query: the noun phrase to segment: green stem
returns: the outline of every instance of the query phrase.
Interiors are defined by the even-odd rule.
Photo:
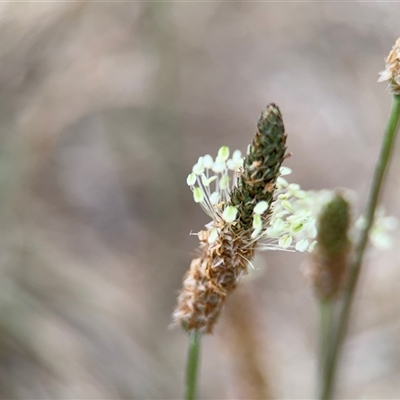
[[[318,381],[321,386],[320,388],[321,394],[323,391],[323,383],[325,380],[326,369],[326,365],[328,357],[331,344],[334,303],[334,301],[327,299],[321,299],[319,303],[320,309],[320,349],[319,360]]]
[[[194,400],[196,397],[196,391],[198,371],[199,362],[200,344],[200,333],[189,333],[189,341],[188,356],[186,370],[186,391],[185,400]]]
[[[391,111],[389,119],[384,135],[380,155],[376,165],[367,205],[365,215],[365,226],[360,235],[358,243],[355,249],[354,259],[349,268],[349,278],[348,285],[344,294],[343,305],[338,320],[337,329],[333,338],[332,346],[328,356],[321,399],[326,400],[332,399],[337,362],[341,345],[345,336],[349,320],[350,312],[366,246],[368,242],[369,232],[373,224],[375,211],[392,151],[394,146],[395,137],[399,126],[400,110],[400,95],[393,95],[393,99]]]

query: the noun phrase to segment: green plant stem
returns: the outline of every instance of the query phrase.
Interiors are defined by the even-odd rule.
[[[384,135],[380,155],[376,165],[373,178],[365,214],[365,225],[360,235],[359,240],[355,249],[354,258],[349,269],[349,278],[347,287],[344,293],[343,304],[338,319],[337,328],[334,335],[331,348],[328,355],[321,399],[326,400],[332,399],[337,362],[341,346],[346,333],[352,304],[357,283],[360,272],[364,254],[368,240],[369,232],[373,224],[375,211],[390,159],[393,148],[396,135],[399,126],[400,108],[400,95],[393,95],[392,107],[387,126]]]
[[[189,333],[189,339],[188,356],[186,368],[186,389],[185,400],[195,400],[196,396],[197,378],[198,374],[200,346],[200,341],[201,335],[198,333]]]
[[[322,394],[323,388],[323,382],[325,382],[326,365],[331,344],[332,332],[333,320],[334,300],[328,299],[322,299],[319,301],[320,319],[320,347],[318,371],[318,380],[320,387],[319,389]]]

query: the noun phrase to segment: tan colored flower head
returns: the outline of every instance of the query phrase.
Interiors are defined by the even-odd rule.
[[[400,38],[398,38],[396,42],[385,61],[386,63],[386,69],[380,73],[380,78],[379,76],[378,82],[389,81],[389,85],[390,91],[394,94],[400,94]]]

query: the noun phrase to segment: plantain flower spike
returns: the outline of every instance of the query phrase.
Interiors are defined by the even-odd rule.
[[[255,215],[260,215],[262,223],[268,222],[273,195],[277,179],[280,175],[280,167],[285,157],[286,147],[286,137],[281,114],[278,108],[274,104],[270,104],[262,114],[257,124],[258,130],[248,151],[248,154],[243,163],[243,171],[240,176],[238,186],[233,189],[230,201],[232,205],[238,209],[239,213],[239,218],[237,226],[237,230],[250,231],[253,224],[255,207],[261,208],[262,213]]]
[[[257,125],[257,132],[244,160],[239,150],[234,151],[231,157],[229,148],[225,146],[221,147],[215,160],[210,154],[200,157],[187,178],[187,182],[193,193],[194,199],[212,219],[205,230],[199,232],[200,250],[199,255],[192,261],[191,266],[184,279],[183,288],[178,298],[178,303],[173,315],[174,321],[181,324],[187,332],[211,333],[219,316],[227,296],[235,289],[240,278],[245,273],[257,247],[272,249],[288,249],[295,245],[298,250],[304,251],[310,247],[315,236],[315,222],[311,216],[306,213],[297,213],[296,201],[306,196],[296,185],[292,187],[280,176],[291,172],[288,168],[281,167],[286,151],[286,136],[281,114],[277,106],[271,103],[261,115]]]
[[[400,38],[398,38],[395,43],[393,47],[385,61],[386,65],[386,69],[380,73],[380,78],[379,76],[378,82],[389,81],[389,89],[393,94],[400,95]]]
[[[313,284],[317,297],[323,300],[331,299],[338,295],[342,287],[351,248],[351,242],[348,237],[348,233],[350,222],[350,206],[346,199],[339,193],[335,193],[330,201],[323,206],[319,215],[317,224],[318,226],[317,243],[311,255],[311,261],[308,267],[307,274]]]

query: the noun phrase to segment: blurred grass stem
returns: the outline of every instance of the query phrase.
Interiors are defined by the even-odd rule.
[[[319,363],[318,368],[318,380],[320,387],[321,394],[324,389],[324,384],[326,377],[325,378],[327,371],[326,367],[332,338],[333,316],[335,301],[331,299],[322,299],[319,301],[320,321],[320,353],[318,359]]]
[[[194,400],[196,397],[197,379],[199,367],[199,363],[200,345],[201,334],[197,333],[189,333],[189,341],[188,356],[186,370],[186,387],[185,400]]]
[[[399,126],[400,110],[400,95],[393,95],[392,106],[388,122],[383,138],[381,150],[375,169],[365,214],[365,225],[360,235],[359,240],[356,246],[353,261],[350,266],[348,283],[344,295],[343,304],[338,317],[337,329],[334,334],[330,348],[328,352],[326,361],[321,395],[320,399],[327,400],[332,399],[337,363],[341,346],[346,333],[352,304],[365,250],[368,242],[368,236],[374,220],[374,216],[383,183],[393,149],[396,135]]]

